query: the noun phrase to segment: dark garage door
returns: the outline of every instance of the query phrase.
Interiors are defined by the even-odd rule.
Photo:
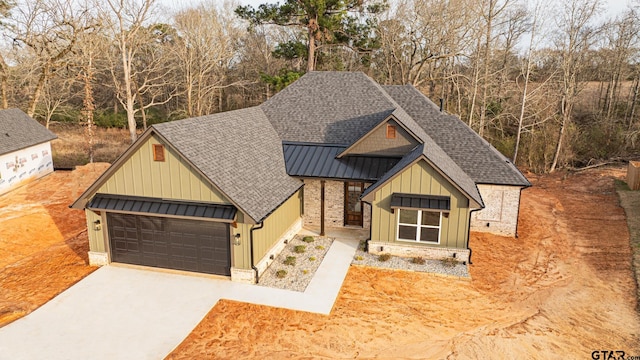
[[[225,223],[213,222],[113,213],[107,213],[108,227],[112,257],[112,261],[116,262],[173,269],[214,274],[230,276],[230,254],[229,225]]]

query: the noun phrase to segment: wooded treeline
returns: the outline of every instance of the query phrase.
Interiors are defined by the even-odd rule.
[[[19,107],[42,122],[74,122],[86,125],[88,142],[92,142],[92,125],[128,127],[133,141],[138,130],[153,123],[258,105],[309,70],[363,71],[382,84],[412,84],[447,111],[456,114],[517,164],[538,172],[549,172],[561,167],[575,167],[616,158],[638,156],[640,149],[640,112],[637,106],[640,85],[639,44],[640,16],[634,6],[614,18],[603,19],[603,4],[598,0],[568,0],[563,2],[514,0],[396,0],[392,4],[374,0],[292,0],[255,7],[211,1],[173,11],[163,10],[157,0],[19,0],[0,0],[0,24],[3,44],[0,51],[0,108]]]

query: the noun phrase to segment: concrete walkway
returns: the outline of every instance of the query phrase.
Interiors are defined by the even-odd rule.
[[[329,314],[337,297],[358,244],[356,239],[336,239],[327,253],[314,278],[304,293],[237,283],[224,280],[110,266],[102,267],[32,313],[0,329],[0,359],[161,359],[174,349],[192,330],[221,298],[257,304],[323,314]]]

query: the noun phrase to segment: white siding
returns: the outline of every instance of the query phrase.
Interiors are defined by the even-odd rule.
[[[53,172],[53,164],[50,141],[6,154],[0,156],[0,195],[31,181]]]

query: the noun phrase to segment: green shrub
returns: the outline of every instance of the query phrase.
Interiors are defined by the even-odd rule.
[[[305,236],[302,240],[303,242],[310,243],[314,242],[314,238],[311,236]]]
[[[355,260],[360,261],[364,260],[363,256],[357,255],[356,257],[355,255]]]
[[[286,265],[295,266],[296,264],[296,257],[294,256],[287,256],[287,258],[282,262]]]
[[[383,262],[385,262],[391,259],[391,255],[389,254],[380,254],[378,257],[378,261]]]
[[[96,111],[94,115],[94,121],[97,126],[108,128],[116,127],[119,128],[127,128],[127,120],[126,113],[122,112],[114,113],[111,111]]]
[[[411,261],[413,264],[424,265],[426,260],[421,257],[413,257]]]
[[[455,258],[451,257],[447,257],[449,258],[445,258],[441,259],[442,266],[443,265],[447,267],[452,267],[456,266],[459,263]]]
[[[324,250],[325,248],[325,247],[321,245],[317,245],[315,248],[315,249],[320,250]]]
[[[313,256],[309,258],[309,261],[313,261],[317,260],[316,257]]]
[[[297,253],[304,253],[306,250],[306,246],[304,245],[298,245],[294,247],[294,252]]]
[[[287,272],[286,270],[278,270],[276,273],[276,277],[279,278],[284,278],[286,276]]]

